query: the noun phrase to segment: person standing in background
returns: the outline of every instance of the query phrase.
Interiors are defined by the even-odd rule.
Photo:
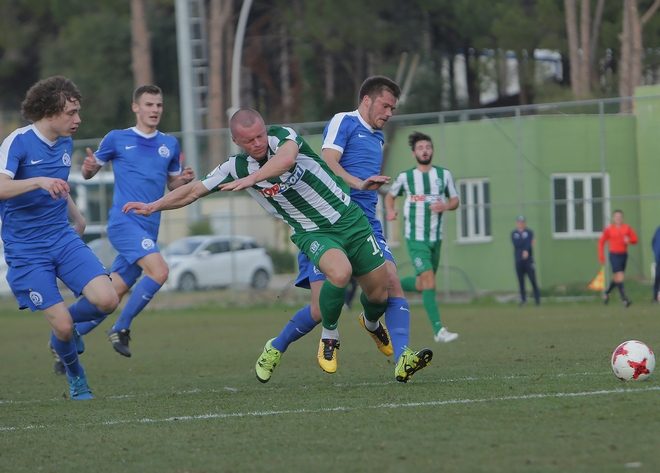
[[[652,241],[652,249],[654,254],[655,260],[655,275],[653,289],[652,301],[655,303],[660,302],[660,225],[656,230],[653,236]]]
[[[605,256],[604,249],[606,242],[608,245],[609,257],[612,273],[612,280],[608,288],[603,294],[603,303],[608,305],[611,291],[617,286],[625,308],[629,307],[632,303],[625,293],[624,286],[624,275],[628,256],[627,247],[631,244],[637,244],[638,238],[634,230],[624,222],[623,210],[615,210],[612,215],[612,223],[604,229],[598,243],[598,257],[601,265],[605,265]]]
[[[527,297],[525,285],[525,277],[528,277],[532,286],[534,299],[537,306],[540,305],[540,293],[536,278],[534,261],[533,256],[534,234],[532,230],[527,227],[525,216],[519,215],[516,219],[516,227],[511,234],[511,238],[514,249],[514,256],[515,268],[519,286],[520,298],[520,306],[525,305],[527,301]]]

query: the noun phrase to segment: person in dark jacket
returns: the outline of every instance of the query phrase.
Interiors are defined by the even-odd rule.
[[[652,239],[652,249],[654,254],[655,260],[655,276],[653,290],[653,294],[652,298],[653,302],[660,302],[660,225],[656,230]]]
[[[533,254],[534,234],[532,230],[527,228],[525,216],[519,215],[516,219],[516,227],[511,234],[511,238],[514,249],[514,255],[515,267],[519,285],[520,297],[520,306],[526,304],[527,296],[525,286],[525,276],[528,277],[532,286],[534,299],[536,305],[540,305],[540,294],[536,278]]]

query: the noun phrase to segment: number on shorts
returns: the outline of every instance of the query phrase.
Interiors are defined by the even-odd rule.
[[[377,243],[374,235],[372,233],[367,239],[372,245],[373,250],[372,255],[378,255],[376,254],[382,255],[382,251]]]

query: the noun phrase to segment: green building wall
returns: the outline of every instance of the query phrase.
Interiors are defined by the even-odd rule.
[[[635,95],[636,99],[635,104],[637,155],[639,193],[642,197],[640,209],[640,232],[643,237],[641,243],[642,258],[645,263],[645,276],[651,277],[651,262],[655,261],[651,248],[651,240],[653,234],[660,223],[660,86],[638,87]]]
[[[416,130],[429,134],[435,143],[435,163],[450,169],[455,179],[486,178],[490,181],[492,240],[488,242],[458,243],[456,214],[449,214],[445,220],[442,263],[457,269],[449,274],[465,274],[474,287],[481,291],[500,291],[515,290],[516,284],[510,235],[515,225],[515,216],[522,213],[527,217],[528,226],[535,231],[535,257],[540,285],[548,287],[587,284],[599,267],[597,259],[597,237],[567,239],[552,237],[553,215],[551,176],[556,173],[609,173],[611,209],[620,208],[624,210],[628,223],[640,229],[640,205],[635,197],[639,186],[636,161],[635,117],[622,115],[570,115],[566,116],[540,116],[509,118],[398,128],[391,140],[385,174],[393,176],[415,164],[407,143],[409,133]],[[639,248],[632,248],[629,274],[642,275],[643,269]],[[439,282],[452,284],[451,289],[460,290],[464,281],[456,276],[447,281],[441,272]],[[394,250],[398,260],[405,262],[408,258],[404,244]],[[400,232],[400,224],[393,229]]]
[[[660,223],[660,191],[656,184],[660,171],[658,152],[660,148],[660,86],[638,88],[634,114],[567,114],[527,115],[415,126],[397,126],[386,130],[385,166],[382,173],[393,177],[416,164],[407,143],[408,135],[415,130],[431,135],[435,145],[434,163],[450,169],[455,179],[488,178],[490,185],[491,209],[491,241],[464,243],[458,241],[456,213],[448,213],[444,220],[444,236],[440,270],[438,276],[440,290],[515,291],[517,287],[510,236],[517,215],[524,214],[535,233],[535,257],[540,287],[586,286],[599,268],[597,257],[598,234],[584,237],[560,238],[553,236],[552,175],[566,173],[605,173],[609,178],[609,201],[605,221],[609,223],[609,213],[616,209],[623,209],[626,221],[639,233],[640,243],[631,248],[627,273],[630,277],[650,278],[653,259],[650,243],[653,232]],[[388,237],[403,276],[413,273],[402,237],[402,216],[398,221],[386,224]],[[305,136],[314,149],[321,150],[321,135]],[[397,202],[400,208],[403,201],[401,197]]]

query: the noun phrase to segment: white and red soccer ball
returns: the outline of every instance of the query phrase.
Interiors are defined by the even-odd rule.
[[[630,340],[620,344],[613,352],[611,360],[611,366],[616,377],[625,381],[639,381],[647,379],[652,373],[655,367],[655,357],[653,351],[643,342],[636,340]]]

